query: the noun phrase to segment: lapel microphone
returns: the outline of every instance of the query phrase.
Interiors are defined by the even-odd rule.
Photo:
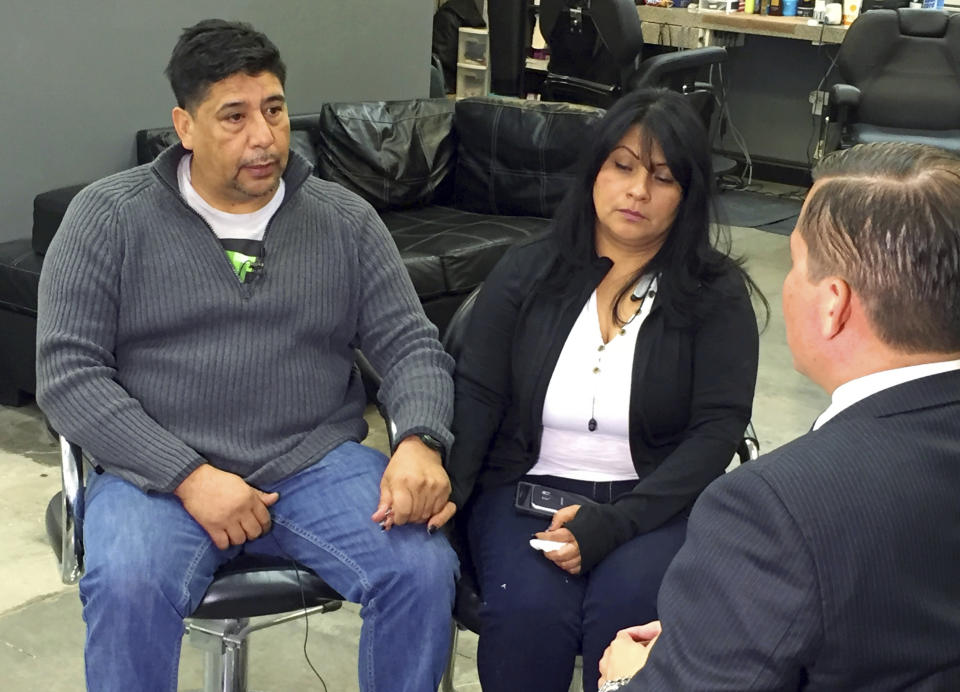
[[[247,274],[247,281],[251,282],[264,275],[264,270],[265,248],[261,247],[255,260],[250,265]]]

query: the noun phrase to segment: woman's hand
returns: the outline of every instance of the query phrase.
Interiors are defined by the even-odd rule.
[[[544,556],[549,559],[566,572],[576,576],[580,573],[581,559],[579,546],[573,534],[567,529],[562,527],[576,515],[581,505],[570,505],[559,510],[555,513],[546,531],[536,533],[535,538],[566,543],[564,547],[553,551],[545,552]]]

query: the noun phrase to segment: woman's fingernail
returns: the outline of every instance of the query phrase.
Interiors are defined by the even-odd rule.
[[[432,526],[428,526],[427,530],[429,534],[433,534],[437,531],[439,527],[431,525]]]

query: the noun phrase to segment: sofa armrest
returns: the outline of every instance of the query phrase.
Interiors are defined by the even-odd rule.
[[[38,194],[34,199],[32,239],[32,248],[38,255],[44,255],[59,227],[67,208],[72,200],[88,183],[58,188]]]

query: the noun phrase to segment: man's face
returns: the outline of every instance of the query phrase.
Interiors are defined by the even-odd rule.
[[[818,338],[820,324],[817,316],[818,298],[817,285],[810,281],[809,277],[807,245],[799,231],[795,229],[790,236],[790,245],[792,265],[784,281],[782,295],[782,302],[786,331],[787,342],[793,357],[794,369],[816,381],[817,362],[820,354]],[[804,217],[801,213],[801,224]]]
[[[193,186],[202,197],[215,208],[234,213],[251,213],[267,204],[276,190],[289,158],[290,125],[282,86],[276,76],[268,72],[252,75],[237,73],[211,85],[204,99],[189,112],[179,108],[174,109],[174,123],[184,147],[193,152],[191,172]]]

